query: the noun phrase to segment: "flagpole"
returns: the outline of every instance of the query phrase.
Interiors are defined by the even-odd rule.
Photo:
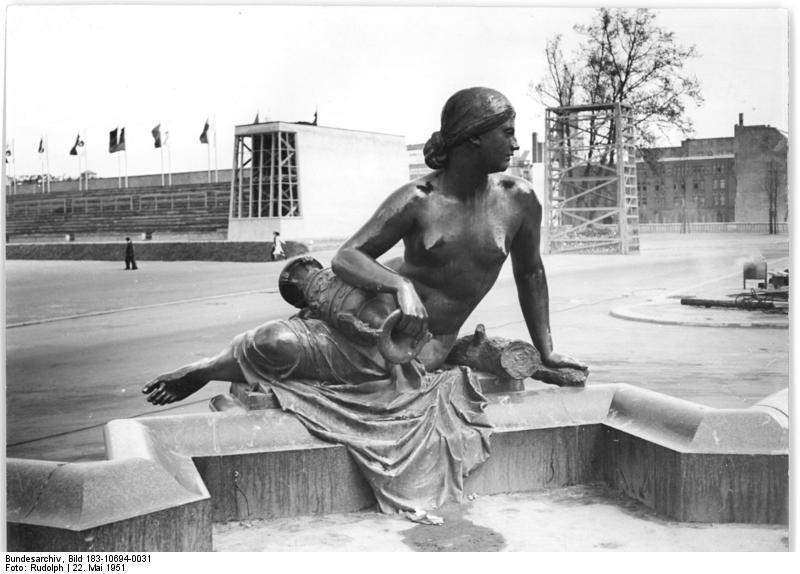
[[[42,157],[40,153],[39,155],[40,159],[40,170],[42,185],[42,194],[46,193],[46,186],[44,172],[44,162]]]
[[[85,184],[85,191],[88,191],[88,147],[85,143],[85,129],[84,132],[84,138],[83,140],[84,144],[83,149],[84,147],[84,162]]]
[[[125,178],[125,187],[127,190],[128,186],[128,179],[127,158],[127,151],[125,148],[124,153],[124,158]]]
[[[211,151],[210,149],[211,147],[208,142],[206,142],[207,148],[207,179],[208,183],[211,183]]]
[[[168,177],[168,184],[171,188],[172,184],[171,158],[171,144],[169,136],[169,132],[165,132],[166,138],[167,155]]]
[[[11,147],[12,153],[12,160],[13,180],[12,185],[13,195],[16,195],[17,189],[16,190],[17,184],[16,179],[17,179],[16,175],[15,158],[16,154],[15,147],[15,141],[12,137]]]
[[[216,115],[212,116],[213,128],[214,155],[215,180],[215,183],[219,183],[218,165],[217,158],[217,153],[216,130],[216,123],[215,116]]]
[[[50,193],[51,191],[51,182],[49,166],[49,145],[48,140],[46,135],[44,136],[45,146],[45,160],[47,175],[47,192]]]
[[[120,154],[117,155],[118,161],[118,189],[121,189],[122,185],[121,170],[121,159]]]
[[[163,145],[159,146],[160,155],[161,175],[161,186],[164,187],[165,185],[164,164],[164,156]]]
[[[76,143],[76,157],[75,155],[78,165],[78,169],[79,173],[78,182],[79,184],[78,191],[82,191],[82,185],[81,162],[81,156],[80,151],[77,146],[77,141]]]

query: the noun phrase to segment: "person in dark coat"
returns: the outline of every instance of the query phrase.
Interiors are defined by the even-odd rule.
[[[125,270],[137,270],[138,268],[135,260],[135,256],[134,247],[130,237],[126,237],[125,260]]]

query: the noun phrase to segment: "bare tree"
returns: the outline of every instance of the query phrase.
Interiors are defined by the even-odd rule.
[[[560,107],[580,104],[625,103],[633,109],[635,117],[634,122],[642,142],[651,146],[667,129],[676,128],[684,134],[692,132],[692,122],[685,114],[687,102],[698,104],[703,102],[698,80],[686,72],[684,67],[688,60],[697,56],[695,46],[685,47],[677,44],[673,33],[665,30],[655,23],[656,14],[647,9],[615,9],[599,8],[589,25],[577,25],[573,28],[582,38],[576,53],[570,59],[564,55],[561,34],[548,41],[545,52],[548,64],[546,76],[532,88],[543,105]],[[599,126],[613,138],[614,126]]]
[[[547,105],[555,105],[561,107],[574,105],[576,78],[573,71],[574,66],[565,59],[561,46],[562,40],[562,35],[558,34],[548,41],[545,50],[548,67],[546,79],[535,85],[534,90],[541,101]]]
[[[650,147],[671,128],[688,135],[692,130],[692,122],[685,114],[687,103],[701,104],[702,100],[698,80],[685,71],[686,62],[697,55],[695,46],[684,47],[677,44],[673,33],[656,25],[656,14],[647,9],[615,9],[599,8],[589,25],[576,25],[573,30],[582,37],[576,51],[569,57],[565,56],[561,34],[555,36],[546,44],[547,72],[544,78],[532,87],[534,94],[543,105],[559,107],[598,104],[623,103],[631,108],[640,148]],[[592,122],[588,130],[589,156],[584,176],[590,176],[594,165],[613,166],[615,162],[617,127],[612,120]],[[580,194],[580,206],[593,207],[616,201],[599,190]]]
[[[776,159],[771,159],[766,163],[765,170],[765,178],[763,186],[768,198],[768,212],[769,234],[778,234],[778,200],[779,194],[784,184],[785,166],[783,170]]]

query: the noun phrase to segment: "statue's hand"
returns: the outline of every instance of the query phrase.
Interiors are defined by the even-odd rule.
[[[550,355],[542,357],[542,364],[547,367],[554,368],[572,368],[584,370],[588,370],[588,366],[580,361],[567,355],[563,355],[558,353],[552,352]]]
[[[415,289],[411,283],[407,282],[404,287],[399,290],[396,295],[398,306],[403,315],[396,328],[396,330],[406,334],[415,340],[419,340],[423,338],[427,332],[428,320],[428,314]]]

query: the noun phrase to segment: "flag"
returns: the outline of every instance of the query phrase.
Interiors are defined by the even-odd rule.
[[[162,146],[160,127],[160,123],[151,130],[152,135],[154,139],[154,148],[161,148]]]
[[[253,123],[255,124],[259,124],[259,113],[257,112]]]
[[[6,147],[5,154],[5,162],[8,163],[8,158],[12,156],[12,152],[10,146],[7,145]]]
[[[79,149],[84,146],[84,142],[81,138],[79,133],[76,138],[75,144],[74,144],[69,153],[71,155],[78,155],[81,150]]]
[[[200,136],[200,142],[204,144],[208,144],[208,137],[209,123],[207,119],[206,121],[203,130]]]
[[[114,153],[117,151],[118,141],[118,129],[116,128],[109,132],[109,147],[108,149],[109,153]]]
[[[169,137],[169,132],[165,130],[163,140],[163,145],[167,146],[168,145]]]
[[[118,151],[123,151],[126,149],[125,142],[125,129],[124,127],[119,130],[119,138],[118,135],[118,130],[116,129],[112,130],[109,134],[109,153],[115,153]]]
[[[318,111],[319,110],[315,109],[314,118],[312,124],[312,125],[316,126],[318,121]]]
[[[40,140],[38,148],[38,153],[41,154],[45,152],[45,148],[43,138],[40,138]]]

